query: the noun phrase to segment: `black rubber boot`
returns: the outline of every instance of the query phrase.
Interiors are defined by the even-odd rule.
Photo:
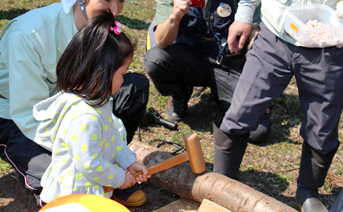
[[[187,104],[192,94],[193,88],[192,86],[187,86],[186,88],[181,90],[176,94],[172,96],[169,96],[167,111],[167,115],[168,119],[175,122],[179,122],[188,115],[187,109],[188,111],[188,106]]]
[[[296,202],[298,206],[302,212],[327,212],[328,210],[324,205],[319,199],[318,187],[319,188],[324,185],[326,175],[331,164],[333,158],[338,148],[338,147],[327,154],[323,155],[314,150],[305,142],[303,145],[301,160],[299,175],[297,181],[298,184],[296,194]]]
[[[249,141],[249,132],[241,135],[228,135],[219,129],[222,119],[213,122],[213,131],[215,148],[214,155],[214,164],[213,171],[224,175],[236,180],[238,179],[239,168],[247,146],[247,142]]]
[[[268,138],[272,123],[271,122],[269,118],[269,114],[263,113],[260,119],[259,118],[259,123],[258,128],[254,131],[250,132],[250,142],[256,144],[265,142],[267,139]]]

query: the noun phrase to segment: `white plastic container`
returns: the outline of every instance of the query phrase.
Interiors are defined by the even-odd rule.
[[[325,5],[317,4],[311,5],[303,5],[291,6],[286,9],[286,17],[285,28],[286,32],[294,38],[301,44],[306,47],[325,47],[334,46],[342,42],[343,38],[343,26],[332,26],[330,23],[330,17],[335,14],[335,10]],[[322,23],[331,25],[330,27],[310,27],[305,24],[310,20],[316,20]]]

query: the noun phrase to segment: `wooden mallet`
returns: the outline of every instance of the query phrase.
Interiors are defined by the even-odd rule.
[[[158,163],[147,168],[148,170],[148,174],[151,175],[161,171],[163,171],[178,165],[185,162],[189,161],[192,172],[196,174],[200,174],[204,172],[206,169],[205,163],[201,147],[200,142],[196,133],[192,132],[191,133],[187,133],[184,137],[184,141],[186,150],[186,152],[180,154],[167,159]],[[105,194],[106,193],[110,191],[115,189],[116,188],[107,187],[103,186]],[[138,177],[143,172],[137,172],[133,174],[134,178]]]

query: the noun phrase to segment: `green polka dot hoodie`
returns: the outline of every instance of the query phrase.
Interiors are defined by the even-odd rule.
[[[112,191],[104,194],[103,186],[118,188],[124,183],[126,168],[136,161],[136,154],[128,148],[126,140],[126,130],[121,120],[113,115],[110,102],[108,102],[99,108],[91,107],[92,101],[85,100],[73,94],[67,93],[59,93],[54,96],[36,104],[33,109],[33,114],[36,120],[41,122],[36,133],[35,142],[39,143],[50,142],[52,145],[52,162],[42,177],[41,184],[43,188],[41,195],[41,199],[47,203],[61,196],[78,193],[93,194],[106,197],[112,197]]]

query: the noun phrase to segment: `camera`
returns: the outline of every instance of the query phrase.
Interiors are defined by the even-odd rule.
[[[205,2],[203,1],[205,0],[191,0],[192,2],[191,8],[192,7],[204,7]]]

